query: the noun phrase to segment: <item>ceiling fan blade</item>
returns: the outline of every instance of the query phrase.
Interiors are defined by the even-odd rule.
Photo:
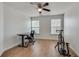
[[[41,3],[39,3],[37,4],[38,8],[42,8]]]
[[[46,3],[42,6],[44,7],[49,5],[49,3]]]
[[[50,9],[43,8],[43,10],[50,12]]]

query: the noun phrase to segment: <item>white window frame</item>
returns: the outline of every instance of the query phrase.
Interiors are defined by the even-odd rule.
[[[52,33],[52,28],[56,28],[56,27],[60,29],[56,29],[55,32],[57,30],[61,30],[62,28],[62,19],[51,19],[51,34],[53,35],[57,34],[56,35],[60,33],[54,32],[56,33]],[[52,20],[61,20],[61,22],[60,27],[58,26],[52,26]]]
[[[31,20],[31,30],[33,30],[33,28],[39,28],[40,30],[40,21],[38,20]],[[39,27],[32,27],[32,21],[39,21]],[[39,33],[35,32],[35,34],[40,34],[40,31],[38,29]]]

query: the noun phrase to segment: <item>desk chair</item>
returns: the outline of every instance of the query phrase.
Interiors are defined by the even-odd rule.
[[[32,30],[29,35],[24,39],[27,39],[29,41],[28,44],[28,46],[31,42],[33,45],[35,41],[34,40],[34,35],[35,31],[33,30]]]

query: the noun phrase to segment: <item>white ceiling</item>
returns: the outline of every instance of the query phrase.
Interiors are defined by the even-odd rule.
[[[23,12],[29,15],[29,16],[38,16],[39,14],[36,8],[31,5],[30,2],[5,2],[4,5],[14,9],[13,8],[20,11]],[[74,4],[77,4],[77,3],[72,3],[72,2],[49,2],[49,6],[46,7],[49,8],[51,10],[51,12],[46,12],[46,11],[43,11],[42,15],[62,14],[62,13],[65,13],[68,9],[71,8]],[[79,4],[79,3],[78,4]]]

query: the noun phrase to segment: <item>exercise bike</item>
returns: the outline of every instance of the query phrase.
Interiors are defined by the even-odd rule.
[[[63,30],[56,30],[56,32],[59,32],[58,37],[59,40],[58,41],[55,47],[55,48],[58,47],[58,51],[61,55],[66,56],[71,56],[69,50],[69,43],[66,42],[65,44],[63,33]]]

